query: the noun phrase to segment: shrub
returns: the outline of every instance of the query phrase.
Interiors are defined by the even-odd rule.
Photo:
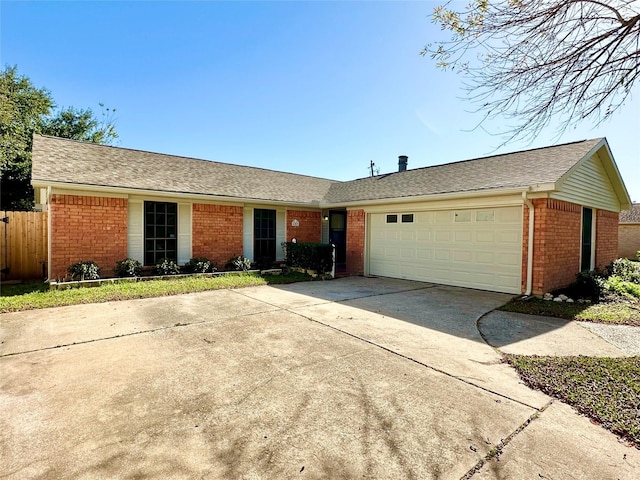
[[[626,281],[620,277],[615,275],[611,275],[606,281],[605,284],[605,288],[610,291],[622,296],[640,298],[640,284],[628,281]]]
[[[188,273],[212,273],[217,270],[213,262],[205,257],[194,257],[189,260],[183,267],[184,271]]]
[[[244,271],[249,271],[251,268],[251,261],[242,255],[238,255],[240,256],[230,258],[226,265],[227,270]]]
[[[164,258],[158,261],[154,267],[154,273],[157,275],[175,275],[180,273],[180,267],[172,260],[168,258]]]
[[[580,272],[576,275],[576,279],[567,287],[566,292],[567,295],[573,298],[588,298],[595,302],[600,301],[604,287],[604,280],[602,272],[597,270]]]
[[[618,276],[622,281],[635,283],[636,284],[640,284],[640,263],[624,258],[618,258],[606,267],[607,276]]]
[[[142,266],[139,261],[131,258],[127,258],[119,262],[118,261],[114,270],[118,277],[132,277],[139,276],[142,269]]]
[[[95,262],[91,261],[82,261],[72,265],[68,269],[68,271],[71,275],[72,280],[94,280],[99,279],[100,268]]]
[[[331,271],[333,266],[333,246],[329,244],[315,243],[307,243],[301,242],[297,243],[291,242],[287,242],[283,244],[285,249],[286,261],[287,266],[314,270],[321,274]]]
[[[259,258],[256,261],[256,265],[259,270],[266,270],[272,268],[274,264],[274,259],[268,256],[264,256]]]

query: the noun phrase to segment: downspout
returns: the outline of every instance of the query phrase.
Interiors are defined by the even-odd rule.
[[[527,205],[529,212],[528,244],[527,265],[527,269],[526,288],[525,295],[527,296],[531,295],[532,291],[533,258],[534,242],[534,207],[531,201],[527,197],[527,192],[523,190],[522,194],[523,202]]]
[[[52,228],[51,209],[52,191],[52,187],[48,185],[47,190],[47,198],[46,202],[47,218],[47,277],[44,283],[49,283],[53,280],[51,278],[52,264],[52,254],[51,250],[52,244]]]

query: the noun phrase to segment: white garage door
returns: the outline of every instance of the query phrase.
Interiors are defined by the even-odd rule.
[[[511,293],[521,293],[522,230],[522,206],[485,209],[473,209],[418,212],[393,212],[370,215],[369,274],[438,283]]]

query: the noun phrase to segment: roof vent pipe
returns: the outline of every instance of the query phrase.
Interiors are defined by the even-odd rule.
[[[403,172],[407,170],[408,158],[409,157],[405,155],[401,155],[399,156],[398,167],[398,172]]]

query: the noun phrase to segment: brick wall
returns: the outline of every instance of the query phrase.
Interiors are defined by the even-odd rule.
[[[286,215],[286,241],[291,241],[294,237],[299,242],[321,242],[322,228],[322,220],[320,211],[287,210]],[[295,220],[299,221],[299,226],[295,227],[291,223]]]
[[[346,271],[350,274],[357,274],[362,275],[364,272],[364,256],[365,234],[365,214],[364,210],[347,210],[347,228],[346,251]]]
[[[218,268],[222,268],[231,257],[243,254],[243,208],[238,206],[231,206],[200,204],[193,204],[192,211],[192,256],[197,257],[206,257],[215,262]]]
[[[67,195],[53,194],[50,205],[51,234],[51,279],[61,279],[65,277],[69,266],[80,261],[95,261],[101,268],[103,277],[112,276],[115,263],[127,257],[127,199],[106,197]]]
[[[534,253],[532,289],[534,294],[540,294],[569,285],[574,279],[580,268],[581,206],[563,201],[548,199],[534,199],[532,202],[534,206]],[[526,252],[523,256],[523,277],[526,282]],[[524,228],[528,229],[528,210],[525,206]],[[523,252],[527,247],[528,235],[523,235]]]
[[[596,268],[603,268],[617,258],[618,252],[618,224],[619,214],[614,212],[603,210],[596,210],[596,227],[595,264]]]
[[[618,230],[618,256],[627,258],[636,259],[636,253],[640,248],[640,224],[620,224]]]

